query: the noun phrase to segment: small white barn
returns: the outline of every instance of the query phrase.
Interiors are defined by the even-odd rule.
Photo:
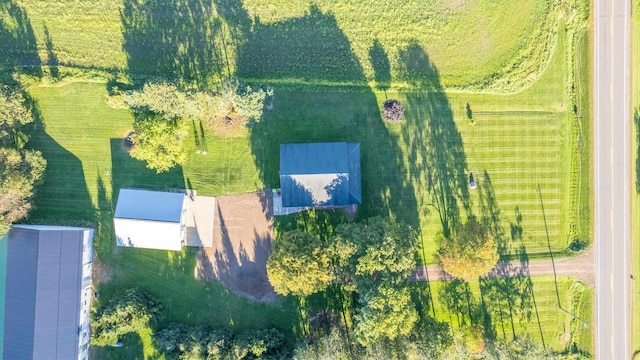
[[[114,218],[116,240],[117,246],[180,251],[185,243],[185,226],[187,209],[186,204],[187,194],[175,192],[166,192],[132,189],[121,189],[118,198]]]

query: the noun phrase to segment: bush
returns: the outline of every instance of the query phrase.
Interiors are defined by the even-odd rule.
[[[402,104],[397,100],[386,100],[383,105],[382,115],[384,119],[388,122],[393,123],[401,121],[404,117],[404,108]]]
[[[107,346],[115,344],[121,336],[128,333],[137,332],[153,325],[162,313],[163,308],[160,302],[139,288],[134,288],[126,291],[124,295],[116,296],[110,300],[106,306],[99,310],[91,313],[91,326],[92,330],[91,339],[91,344],[95,346]]]

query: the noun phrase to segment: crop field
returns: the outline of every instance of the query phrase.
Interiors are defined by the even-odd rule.
[[[514,0],[411,1],[399,7],[391,0],[364,7],[362,0],[305,2],[301,1],[218,0],[200,2],[183,0],[68,1],[15,0],[0,4],[0,54],[0,70],[16,69],[31,87],[27,90],[39,112],[28,147],[41,150],[48,163],[44,184],[38,189],[29,223],[89,224],[98,228],[95,244],[99,259],[111,273],[111,280],[100,287],[106,300],[117,290],[142,284],[165,303],[168,322],[224,324],[239,328],[275,326],[296,339],[302,326],[297,301],[287,297],[277,306],[241,301],[220,285],[195,281],[193,274],[195,253],[187,250],[179,254],[133,249],[115,250],[112,225],[115,196],[122,186],[156,189],[193,188],[203,195],[216,196],[279,186],[279,144],[290,142],[348,141],[361,143],[363,201],[357,217],[384,215],[410,224],[419,232],[421,262],[433,263],[436,234],[473,216],[488,224],[498,239],[504,260],[525,248],[529,258],[568,254],[567,246],[576,238],[590,245],[589,100],[589,32],[585,30],[588,1]],[[135,88],[145,81],[170,80],[207,89],[222,77],[233,74],[254,84],[271,84],[275,89],[274,108],[259,122],[245,128],[212,130],[193,121],[187,163],[159,175],[128,155],[122,141],[134,124],[131,112],[107,106],[107,90],[116,81]],[[572,339],[585,351],[591,351],[590,328],[579,328],[563,308],[590,322],[591,295],[570,279],[559,277],[556,284],[552,278],[532,278],[534,291],[526,296],[526,314],[508,314],[519,320],[496,319],[507,314],[504,309],[490,309],[495,337],[507,339],[526,332],[553,350],[563,350]],[[131,350],[103,349],[96,356],[115,358],[158,358],[148,332],[125,339]],[[399,99],[405,106],[405,120],[394,125],[383,121],[379,111],[385,99]],[[477,315],[451,308],[440,298],[434,304],[435,315],[454,324]],[[469,289],[478,304],[491,293],[493,284],[483,283]],[[431,290],[438,294],[449,285],[433,282]],[[470,175],[478,185],[473,190],[469,185]]]
[[[452,1],[408,1],[399,6],[393,1],[382,1],[373,6],[363,5],[362,1],[316,1],[312,7],[305,1],[233,1],[215,0],[210,2],[126,0],[122,2],[80,0],[71,6],[65,1],[18,0],[7,5],[1,15],[9,26],[7,40],[3,45],[18,53],[0,65],[35,64],[39,61],[44,64],[124,71],[146,75],[204,81],[218,72],[236,70],[240,77],[274,83],[299,83],[316,85],[331,82],[359,85],[373,82],[381,86],[411,84],[417,77],[402,62],[403,50],[414,43],[428,51],[430,60],[439,69],[442,85],[447,88],[488,88],[500,92],[514,91],[535,80],[543,71],[553,45],[554,28],[561,16],[568,18],[575,16],[573,7],[582,7],[577,16],[586,16],[586,2],[559,5],[550,0]],[[29,39],[31,47],[16,46],[18,39]]]

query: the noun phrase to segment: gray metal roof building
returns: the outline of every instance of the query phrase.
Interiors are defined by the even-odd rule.
[[[361,203],[360,145],[346,142],[327,143],[280,144],[280,180],[283,207],[340,207]]]
[[[14,225],[6,237],[6,275],[2,353],[4,359],[18,360],[27,359],[88,359],[89,325],[89,311],[91,295],[91,271],[93,230],[88,228],[78,228],[55,226],[25,225]]]
[[[114,223],[117,246],[180,251],[185,242],[186,202],[187,194],[180,192],[167,192],[136,189],[120,189],[114,216]]]

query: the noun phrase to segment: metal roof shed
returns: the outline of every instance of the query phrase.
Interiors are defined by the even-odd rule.
[[[280,178],[283,207],[345,207],[349,205],[361,203],[360,145],[346,142],[327,143],[280,144]]]
[[[14,225],[6,236],[6,273],[4,307],[2,353],[4,359],[87,359],[89,342],[89,314],[91,295],[91,276],[93,229],[56,226],[32,225]]]
[[[118,246],[170,250],[180,251],[185,241],[186,193],[166,192],[132,189],[120,189],[114,219],[116,242]]]

